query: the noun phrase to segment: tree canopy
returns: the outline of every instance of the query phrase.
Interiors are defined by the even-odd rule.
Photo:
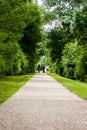
[[[87,81],[87,26],[87,1],[85,0],[45,0],[45,6],[41,7],[40,7],[31,0],[1,0],[0,3],[0,75],[5,75],[26,74],[24,73],[34,72],[37,64],[40,59],[41,56],[45,56],[45,62],[49,67],[50,72],[55,72],[61,75],[69,78],[78,79],[85,81]],[[48,27],[49,29],[44,30],[45,27]]]
[[[37,57],[39,57],[36,51],[37,45],[37,43],[42,41],[42,28],[43,18],[41,10],[39,6],[30,2],[22,0],[23,1],[17,0],[11,0],[13,1],[7,0],[8,1],[3,0],[5,1],[0,2],[0,65],[1,67],[0,74],[7,75],[12,75],[29,72],[33,72],[35,69],[35,64],[37,63],[38,59]]]
[[[46,22],[52,23],[49,21],[57,20],[61,22],[59,23],[63,26],[57,26],[57,24],[55,23],[53,28],[49,31],[48,30],[48,34],[47,39],[48,37],[47,47],[50,48],[50,52],[49,50],[51,60],[49,60],[50,64],[51,64],[50,69],[53,73],[54,72],[58,73],[66,77],[76,79],[85,80],[86,82],[87,78],[87,52],[86,54],[87,46],[87,25],[86,27],[87,21],[87,8],[86,4],[87,2],[84,0],[85,1],[71,0],[47,0],[47,6],[49,6],[48,11],[47,9],[45,14],[46,18]],[[49,16],[48,18],[47,20],[47,16]]]

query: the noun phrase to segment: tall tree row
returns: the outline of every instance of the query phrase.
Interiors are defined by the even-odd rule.
[[[43,20],[41,10],[36,4],[32,4],[32,2],[27,0],[26,1],[22,0],[4,0],[0,1],[0,75],[9,75],[24,74],[30,72],[34,72],[35,68],[35,64],[37,63],[38,59],[38,54],[36,50],[38,41],[39,42],[41,42],[42,38],[42,26]]]
[[[47,47],[51,48],[50,49],[50,59],[51,57],[50,68],[51,72],[55,72],[66,77],[74,79],[79,79],[83,81],[86,81],[87,79],[87,5],[86,7],[87,2],[84,0],[85,1],[71,0],[47,0],[49,7],[52,7],[53,9],[52,11],[48,10],[48,12],[45,12],[46,16],[46,21],[51,22],[49,21],[56,20],[60,20],[61,26],[57,26],[57,23],[54,28],[49,31],[48,34],[47,39],[48,37]],[[48,19],[47,20],[48,13],[49,15]]]

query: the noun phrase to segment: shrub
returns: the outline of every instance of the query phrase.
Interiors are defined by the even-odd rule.
[[[1,43],[0,46],[0,62],[1,60],[0,65],[0,74],[9,75],[14,75],[22,73],[24,73],[25,68],[28,66],[28,62],[26,58],[26,57],[22,51],[19,45],[17,44],[19,43],[14,43],[8,42],[10,43]]]

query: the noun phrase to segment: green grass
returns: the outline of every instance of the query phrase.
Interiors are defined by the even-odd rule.
[[[22,87],[34,74],[28,74],[30,75],[26,75],[12,76],[8,76],[0,77],[0,105],[2,103],[10,97],[17,91],[18,91],[18,89]]]
[[[58,81],[64,86],[72,92],[76,94],[80,97],[86,100],[87,100],[87,83],[82,82],[70,79],[62,77],[56,74],[52,73],[48,73],[48,75],[49,75]]]

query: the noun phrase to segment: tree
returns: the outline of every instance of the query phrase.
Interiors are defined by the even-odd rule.
[[[48,41],[47,46],[50,50],[50,56],[52,60],[52,63],[56,63],[54,64],[58,66],[54,67],[57,69],[55,71],[58,73],[61,73],[60,70],[61,72],[61,68],[60,63],[62,55],[62,51],[64,47],[64,46],[66,43],[66,39],[64,34],[63,29],[58,29],[54,28],[56,29],[50,30],[52,31],[48,33],[49,43]]]
[[[86,52],[87,48],[87,6],[85,5],[84,4],[82,11],[81,9],[80,13],[78,12],[76,13],[76,17],[74,25],[73,32],[79,44],[78,48],[80,51],[79,53],[77,49],[77,57],[75,59],[76,68],[75,73],[76,78],[80,78],[79,79],[84,81],[85,79],[86,81],[87,71],[87,59],[86,54],[87,56],[87,50]]]
[[[28,62],[19,45],[17,44],[19,43],[13,43],[13,45],[10,41],[9,43],[3,43],[5,44],[1,43],[0,44],[0,75],[13,75],[23,73],[25,73],[28,65]]]
[[[29,72],[33,72],[35,69],[35,65],[37,62],[37,57],[38,55],[36,49],[38,45],[36,44],[39,42],[41,42],[42,38],[42,17],[41,10],[38,6],[34,4],[30,4],[29,7],[29,20],[25,29],[24,30],[24,35],[20,41],[20,45],[22,48],[24,52],[27,56],[28,60],[30,64],[29,65]]]
[[[22,51],[19,45],[18,46],[18,41],[22,36],[23,30],[26,26],[26,22],[25,24],[26,19],[27,9],[26,4],[24,4],[24,2],[19,3],[19,1],[11,1],[7,0],[9,1],[4,1],[0,3],[0,75],[13,75],[23,73],[25,73],[25,68],[27,68],[28,61],[27,61],[26,57]]]
[[[21,73],[25,73],[25,65],[27,70],[27,64],[28,66],[30,65],[33,67],[35,65],[37,57],[36,46],[37,48],[37,42],[40,42],[42,38],[41,34],[42,34],[41,30],[42,20],[41,12],[40,8],[36,5],[25,1],[23,0],[22,1],[18,0],[11,0],[13,1],[7,0],[9,1],[4,1],[0,3],[0,45],[1,43],[0,50],[0,60],[2,60],[0,67],[3,63],[3,67],[4,66],[0,73],[3,74],[8,75],[12,75]],[[12,64],[8,66],[7,66],[8,58],[9,56],[9,62]],[[20,44],[19,46],[19,41],[23,41]],[[2,49],[9,50],[6,52]],[[3,56],[8,55],[5,57]],[[14,46],[14,50],[13,48]],[[7,67],[5,67],[6,65]],[[29,67],[28,68],[29,70]]]
[[[76,57],[76,52],[78,47],[78,43],[76,42],[73,43],[73,42],[69,43],[66,44],[62,53],[63,54],[61,62],[63,70],[63,76],[66,77],[70,78],[74,78],[75,66],[74,60]]]
[[[79,12],[81,13],[77,12],[76,14],[76,18],[75,19],[73,31],[75,36],[77,39],[80,45],[86,45],[87,41],[87,6],[84,6],[83,10],[81,11]]]
[[[76,56],[73,62],[74,62],[75,66],[75,71],[74,76],[75,78],[80,80],[83,81],[87,81],[87,50],[86,52],[87,48],[82,47],[84,46],[78,45],[78,48],[76,50]]]

